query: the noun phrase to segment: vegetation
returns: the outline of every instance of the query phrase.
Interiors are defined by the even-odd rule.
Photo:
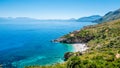
[[[120,19],[120,7],[118,10],[112,11],[109,12],[102,17],[93,21],[94,22],[100,23],[103,22],[107,22],[115,20]]]
[[[75,37],[77,38],[82,37],[82,38],[93,37],[87,42],[87,46],[89,47],[89,49],[85,51],[85,53],[79,56],[74,56],[74,55],[69,58],[65,63],[61,64],[57,64],[49,66],[37,66],[39,67],[33,66],[29,66],[25,68],[120,68],[120,20],[116,20],[114,21],[113,21],[105,23],[98,24],[94,26],[89,26],[84,28],[78,32],[74,32],[72,34],[74,33],[74,36],[71,37]],[[69,38],[70,34],[68,34],[63,37]]]
[[[61,64],[57,63],[59,64],[52,65],[48,66],[50,65],[46,66],[27,66],[24,68],[65,68],[66,67],[66,63]]]

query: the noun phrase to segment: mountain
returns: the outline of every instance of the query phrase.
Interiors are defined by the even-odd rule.
[[[98,18],[99,22],[107,22],[105,23],[101,23],[95,25],[87,26],[83,28],[80,30],[78,30],[71,32],[70,33],[63,36],[55,40],[52,41],[56,42],[72,44],[71,43],[73,44],[78,43],[85,43],[88,48],[86,51],[82,52],[77,52],[73,53],[69,52],[67,56],[69,57],[66,62],[62,63],[58,63],[53,65],[43,66],[29,66],[25,68],[36,68],[34,67],[39,68],[120,68],[120,22],[119,15],[120,17],[119,12],[120,10],[115,10],[117,11],[107,13],[107,14],[100,19],[99,20]]]
[[[100,18],[102,17],[98,15],[91,15],[93,16],[83,17],[78,19],[77,21],[80,22],[91,22]]]
[[[0,17],[0,21],[62,21],[60,22],[65,21],[76,21],[76,19],[75,18],[67,19],[38,19],[26,17],[18,17],[14,18],[10,17]]]
[[[0,22],[3,21],[4,22],[9,21],[7,22],[16,21],[33,21],[38,19],[29,18],[25,17],[18,17],[14,18],[10,17],[0,17]]]
[[[94,22],[101,23],[102,22],[106,22],[118,19],[120,19],[120,9],[113,11],[111,11],[106,14],[101,18],[97,20],[93,21]]]

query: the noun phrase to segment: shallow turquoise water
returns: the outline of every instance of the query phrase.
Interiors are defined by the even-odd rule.
[[[14,67],[21,68],[25,66],[32,65],[47,65],[56,63],[63,62],[63,57],[65,52],[72,51],[74,51],[73,47],[67,44],[56,43],[52,43],[51,40],[55,39],[74,30],[77,30],[83,27],[84,26],[93,24],[95,23],[86,22],[82,22],[64,21],[3,21],[1,22],[0,23],[0,64],[9,68],[10,67]]]

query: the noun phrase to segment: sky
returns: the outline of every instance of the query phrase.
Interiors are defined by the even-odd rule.
[[[81,17],[93,15],[102,15],[102,16],[107,13],[107,12],[116,10],[120,8],[120,0],[0,0],[0,17],[14,17],[12,18],[19,17],[27,17],[39,19],[65,19],[76,18],[76,19]]]

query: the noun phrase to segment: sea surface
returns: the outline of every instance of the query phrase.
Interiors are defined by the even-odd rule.
[[[0,21],[0,65],[7,68],[23,68],[24,66],[35,65],[48,65],[52,64],[59,63],[63,62],[64,58],[63,59],[64,53],[69,52],[73,52],[74,50],[73,46],[69,45],[70,44],[54,43],[50,41],[57,38],[58,38],[65,34],[67,34],[75,30],[81,29],[83,26],[95,24],[95,23],[88,22],[84,22],[66,21],[32,21],[16,20],[18,21],[11,20],[13,21],[6,20],[8,21]]]

